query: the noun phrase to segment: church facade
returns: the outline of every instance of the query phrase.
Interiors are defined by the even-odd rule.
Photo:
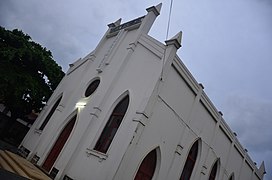
[[[190,179],[199,180],[262,180],[265,172],[264,163],[258,169],[223,118],[221,113],[213,105],[203,90],[203,85],[198,83],[190,73],[176,53],[181,46],[181,32],[172,38],[162,43],[149,36],[148,33],[156,17],[160,14],[161,4],[147,8],[146,15],[125,23],[121,24],[121,19],[108,25],[109,28],[93,52],[71,64],[68,71],[19,147],[19,153],[33,163],[38,165],[52,177],[56,179],[95,180],[126,180],[131,179],[142,180]]]

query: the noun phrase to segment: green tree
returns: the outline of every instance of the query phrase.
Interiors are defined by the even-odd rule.
[[[5,105],[5,106],[11,113],[11,122],[7,123],[7,128],[11,126],[18,117],[23,117],[28,114],[33,110],[39,112],[46,102],[63,77],[64,73],[61,68],[53,59],[51,52],[37,43],[31,40],[31,37],[19,30],[15,29],[11,31],[0,26],[0,103]]]

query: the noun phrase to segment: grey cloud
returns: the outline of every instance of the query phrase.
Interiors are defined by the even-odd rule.
[[[249,154],[252,155],[254,161],[257,161],[259,165],[264,160],[268,173],[272,166],[272,134],[271,127],[272,121],[271,114],[272,106],[272,102],[268,101],[251,98],[243,96],[234,95],[229,97],[228,96],[225,106],[225,111],[224,116],[231,127],[236,133],[237,131],[239,141],[249,150]],[[268,180],[271,176],[269,173],[267,176]]]
[[[258,161],[270,159],[271,165],[271,140],[272,135],[270,131],[271,127],[270,114],[272,98],[272,86],[271,81],[272,73],[271,66],[272,53],[271,49],[272,45],[272,0],[225,0],[221,1],[213,0],[204,1],[200,0],[193,1],[174,1],[168,39],[182,29],[183,37],[182,48],[177,52],[194,77],[205,86],[205,91],[218,108],[224,113],[224,117],[233,130],[237,132],[240,140],[252,155],[252,159]],[[55,1],[51,0],[42,1],[30,0],[0,0],[0,25],[9,29],[18,28],[29,34],[33,39],[52,51],[55,60],[63,67],[65,72],[68,68],[68,64],[86,55],[93,50],[107,29],[106,25],[120,18],[125,22],[146,13],[145,8],[160,3],[141,0],[137,1],[117,0],[113,1],[109,0],[98,1],[82,0],[78,1],[64,0]],[[151,30],[150,35],[163,42],[165,40],[170,1],[163,0],[163,6],[160,14]],[[268,177],[272,179],[271,172],[268,171]]]

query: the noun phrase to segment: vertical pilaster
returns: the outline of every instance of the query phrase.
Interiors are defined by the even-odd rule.
[[[181,47],[182,32],[180,30],[180,32],[176,34],[173,38],[170,39],[165,41],[166,45],[166,48],[163,57],[163,64],[161,76],[161,80],[164,81],[168,73],[172,63],[176,55],[177,50]]]

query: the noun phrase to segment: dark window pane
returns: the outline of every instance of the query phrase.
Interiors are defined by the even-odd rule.
[[[233,175],[228,179],[230,180],[234,180],[234,175]]]
[[[98,79],[94,81],[87,87],[87,88],[85,92],[85,97],[87,97],[91,95],[97,88],[100,83],[100,80]]]
[[[140,166],[134,179],[135,180],[151,180],[154,174],[156,166],[157,159],[156,154],[156,150],[153,150],[145,157]]]
[[[190,150],[190,151],[186,160],[185,165],[183,169],[182,174],[180,178],[180,180],[189,180],[193,170],[197,156],[198,148],[198,142],[195,142],[191,149]]]
[[[103,153],[106,153],[116,133],[118,129],[127,110],[129,102],[129,96],[127,96],[119,102],[113,111],[105,127],[104,128],[100,137],[96,144],[94,149]]]
[[[209,179],[210,180],[215,180],[216,174],[217,172],[218,160],[214,165],[210,174]]]
[[[39,130],[43,130],[49,121],[55,111],[58,106],[60,102],[62,97],[60,97],[55,103],[46,117],[44,121],[40,127]]]

